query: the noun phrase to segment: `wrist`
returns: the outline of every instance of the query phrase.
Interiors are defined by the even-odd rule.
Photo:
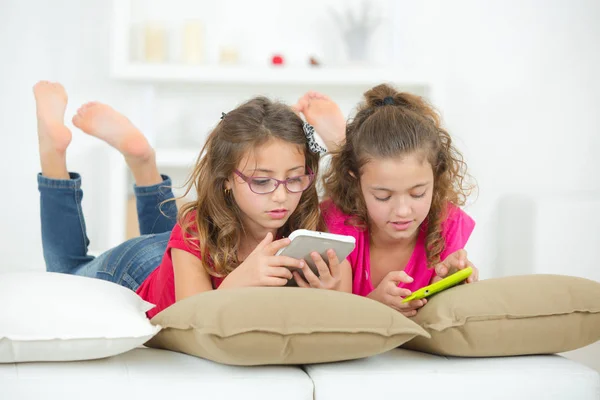
[[[376,301],[379,301],[380,303],[380,300],[377,295],[376,289],[375,289],[369,293],[366,297]]]
[[[225,277],[219,286],[218,289],[225,289],[232,288],[240,286],[237,282],[237,280],[234,273],[236,271],[233,271]]]

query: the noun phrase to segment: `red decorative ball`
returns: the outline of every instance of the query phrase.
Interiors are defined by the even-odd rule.
[[[272,64],[275,65],[283,65],[284,61],[283,57],[280,55],[274,55],[272,58]]]

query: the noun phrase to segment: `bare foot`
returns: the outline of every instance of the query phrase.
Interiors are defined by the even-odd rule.
[[[64,123],[64,116],[68,98],[64,87],[59,83],[55,83],[44,81],[39,81],[33,88],[34,95],[36,102],[36,110],[38,129],[38,137],[40,144],[40,150],[65,152],[70,142],[72,137],[71,133]]]
[[[153,154],[153,150],[147,140],[139,130],[133,125],[129,119],[109,106],[105,104],[97,102],[91,102],[85,104],[78,109],[77,114],[73,117],[72,121],[74,125],[86,133],[96,137],[106,142],[119,151],[127,158],[150,158]]]
[[[137,185],[142,186],[148,186],[162,182],[162,178],[158,172],[155,162],[155,154],[153,149],[142,133],[133,125],[129,119],[106,104],[95,102],[89,102],[80,107],[72,120],[73,124],[81,130],[106,142],[123,154],[127,163],[132,171]]]
[[[322,137],[326,145],[329,150],[336,150],[345,138],[346,121],[338,105],[327,96],[317,92],[309,91],[299,99],[297,104],[292,107],[295,111],[303,114],[307,122],[313,126],[318,134]]]
[[[70,131],[64,124],[64,116],[68,98],[65,89],[61,84],[44,81],[40,81],[33,87],[33,91],[36,103],[36,108],[38,136],[42,174],[47,177],[57,179],[68,179],[69,175],[66,166],[66,150],[72,139],[72,135]]]

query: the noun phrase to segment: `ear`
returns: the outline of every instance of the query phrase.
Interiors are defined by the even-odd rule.
[[[232,188],[231,180],[228,178],[229,179],[225,180],[224,185],[224,189],[227,190],[231,190]]]
[[[351,171],[348,172],[348,173],[351,177],[355,179],[357,178],[355,174]]]

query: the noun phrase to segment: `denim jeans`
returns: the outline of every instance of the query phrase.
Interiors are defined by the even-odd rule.
[[[70,180],[51,179],[38,174],[38,186],[40,194],[40,205],[43,252],[47,271],[84,276],[102,279],[122,285],[135,291],[154,269],[158,267],[164,254],[172,229],[176,222],[177,210],[174,200],[161,204],[165,200],[174,198],[171,188],[171,181],[167,176],[163,176],[163,183],[145,187],[134,186],[140,232],[141,236],[128,240],[96,257],[88,254],[89,241],[81,205],[83,194],[80,174],[70,172]]]

